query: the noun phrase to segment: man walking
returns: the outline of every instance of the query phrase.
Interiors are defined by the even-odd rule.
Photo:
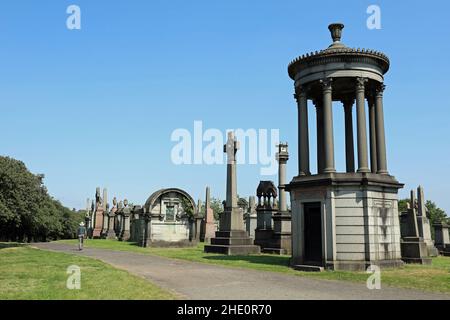
[[[84,239],[86,235],[86,229],[84,225],[84,222],[81,222],[78,229],[77,233],[79,241],[79,250],[81,250],[83,249],[83,245]]]

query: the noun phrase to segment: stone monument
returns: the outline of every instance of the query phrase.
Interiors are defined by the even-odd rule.
[[[115,196],[112,201],[113,205],[111,209],[108,214],[108,230],[106,234],[106,239],[116,239],[116,233],[114,229],[114,224],[116,213],[118,209],[117,204],[117,200]]]
[[[204,224],[204,235],[202,241],[207,242],[205,243],[210,243],[212,238],[214,238],[215,233],[216,231],[216,227],[214,219],[214,213],[212,208],[211,207],[210,192],[210,188],[206,187],[205,207]]]
[[[269,247],[265,248],[264,252],[278,254],[291,254],[291,240],[291,214],[287,208],[286,194],[285,190],[286,184],[286,165],[289,158],[288,147],[287,143],[279,143],[278,148],[277,159],[279,163],[279,170],[278,174],[279,178],[279,183],[278,187],[279,193],[279,210],[272,216],[273,224],[273,235]]]
[[[103,221],[105,209],[105,204],[103,200],[100,195],[100,188],[98,187],[96,188],[95,205],[94,224],[93,229],[93,233],[92,237],[95,238],[101,238],[102,234],[103,226]],[[106,189],[104,189],[104,194],[106,191]]]
[[[266,248],[272,247],[271,242],[273,235],[273,221],[272,217],[278,210],[277,200],[278,194],[276,187],[272,181],[260,181],[260,182],[257,188],[257,192],[258,204],[256,209],[257,219],[257,226],[256,226],[254,242],[256,246],[257,245],[261,247],[261,251],[265,252]]]
[[[414,191],[412,189],[410,203],[406,212],[401,213],[400,217],[401,235],[401,248],[402,260],[408,263],[431,264],[431,259],[429,255],[427,244],[425,243],[424,238],[420,236],[418,222],[417,212],[416,207],[417,203],[415,197]]]
[[[123,205],[124,205],[121,211],[121,214],[123,218],[123,226],[119,239],[121,241],[128,241],[130,237],[130,221],[131,209],[128,204],[128,200],[124,198]]]
[[[427,214],[426,203],[424,195],[424,191],[422,186],[417,187],[417,220],[419,231],[419,236],[422,237],[428,248],[428,255],[434,257],[438,255],[438,251],[434,245],[434,241],[432,240],[431,231],[431,227],[429,219]]]
[[[445,256],[450,256],[450,239],[449,232],[450,226],[444,222],[440,222],[433,225],[435,232],[435,244],[437,248],[439,251],[439,253]]]
[[[245,222],[247,234],[253,239],[255,239],[255,230],[257,227],[257,219],[256,204],[256,200],[255,196],[250,196],[249,199],[249,205],[247,213],[245,215]]]
[[[285,189],[290,192],[292,213],[292,266],[301,269],[318,270],[322,268],[356,270],[365,270],[371,265],[396,267],[401,265],[400,232],[397,201],[398,190],[404,186],[389,174],[387,164],[383,108],[384,74],[388,71],[390,63],[387,56],[374,50],[354,49],[345,46],[340,40],[344,24],[336,23],[329,26],[333,42],[327,49],[307,54],[295,59],[288,67],[289,76],[294,82],[298,111],[298,174]],[[333,111],[339,101],[343,104],[345,118],[345,136],[346,172],[337,172],[335,165],[334,146]],[[315,104],[317,128],[317,173],[312,173],[310,167],[308,123],[308,99]],[[352,111],[356,99],[357,165],[355,169],[354,152],[353,121]],[[369,117],[369,140],[366,125],[367,109]]]
[[[219,230],[215,234],[215,238],[211,238],[211,244],[205,246],[205,252],[210,253],[219,253],[229,255],[246,255],[260,252],[260,248],[252,243],[252,239],[248,236],[243,223],[243,211],[238,206],[236,171],[236,153],[239,148],[239,143],[235,140],[233,132],[229,132],[227,144],[224,147],[224,151],[227,155],[227,175],[225,211],[221,215]]]

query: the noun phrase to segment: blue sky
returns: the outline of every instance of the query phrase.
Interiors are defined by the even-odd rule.
[[[142,204],[152,192],[162,187],[181,187],[197,198],[204,198],[204,187],[210,185],[213,196],[225,198],[225,166],[188,165],[176,166],[171,161],[171,150],[175,144],[169,139],[176,128],[184,128],[193,131],[194,121],[201,120],[205,129],[214,128],[224,131],[231,128],[280,129],[281,140],[290,142],[291,161],[287,164],[289,180],[297,173],[296,105],[293,96],[293,84],[287,73],[287,65],[295,56],[327,47],[331,41],[327,25],[339,21],[345,24],[343,42],[349,46],[381,50],[391,58],[391,68],[386,77],[385,114],[389,172],[406,184],[400,195],[404,198],[410,189],[423,184],[426,196],[450,213],[449,181],[450,137],[449,133],[450,101],[449,59],[450,45],[450,4],[446,1],[338,1],[196,1],[85,1],[14,0],[2,3],[0,14],[0,108],[1,112],[0,153],[22,160],[32,172],[46,174],[45,182],[51,194],[69,207],[84,208],[86,198],[94,196],[95,186],[108,187],[110,196],[125,197],[135,204]],[[259,165],[243,165],[238,168],[238,193],[246,196],[254,194],[259,180],[277,179],[261,175]],[[336,164],[339,171],[345,168],[342,108],[336,105],[334,109]],[[368,30],[366,8],[372,4],[380,5],[382,30]],[[81,30],[68,30],[66,9],[71,3],[81,7]],[[311,125],[311,146],[314,153],[314,127]]]

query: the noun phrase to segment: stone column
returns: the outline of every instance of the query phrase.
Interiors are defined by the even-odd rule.
[[[324,165],[324,159],[323,126],[323,103],[322,99],[319,99],[315,101],[316,111],[316,117],[317,139],[317,173],[319,174],[323,173]]]
[[[306,88],[303,85],[298,91],[295,96],[297,100],[298,106],[298,138],[299,172],[300,176],[310,175],[309,150],[309,142],[308,121],[307,98]]]
[[[286,144],[280,143],[278,147],[277,159],[279,163],[279,170],[278,174],[279,178],[279,183],[278,187],[279,191],[279,199],[280,205],[279,212],[282,213],[287,212],[287,205],[285,188],[286,182],[286,164],[289,158],[288,149],[288,145]]]
[[[324,146],[324,168],[323,173],[329,173],[336,172],[335,168],[334,151],[333,123],[332,104],[332,78],[328,78],[321,81],[322,85],[323,93],[323,124]]]
[[[385,132],[384,122],[383,105],[383,93],[385,88],[385,84],[380,84],[378,88],[376,89],[375,102],[376,126],[376,131],[377,153],[377,164],[378,168],[377,173],[382,174],[388,175],[386,155]]]
[[[347,100],[343,101],[345,117],[345,138],[346,160],[346,172],[349,173],[355,172],[354,149],[353,126],[353,121],[352,112],[354,100],[352,98]]]
[[[371,172],[373,173],[377,173],[378,168],[377,164],[376,139],[376,120],[375,105],[375,101],[374,97],[370,96],[368,99],[369,111],[369,128],[370,150],[370,156]]]
[[[358,155],[358,172],[370,172],[368,164],[367,139],[366,121],[365,104],[365,84],[368,80],[364,78],[356,78],[356,100],[357,122],[357,133]]]

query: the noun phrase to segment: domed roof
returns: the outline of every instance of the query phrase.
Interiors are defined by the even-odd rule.
[[[330,63],[343,62],[353,62],[362,61],[375,65],[385,74],[389,69],[390,62],[388,57],[381,52],[368,49],[361,49],[349,48],[341,42],[342,32],[344,25],[340,23],[332,23],[328,28],[330,31],[333,43],[326,49],[305,54],[296,58],[289,64],[288,69],[289,76],[294,80],[296,75],[300,70],[311,67]]]

